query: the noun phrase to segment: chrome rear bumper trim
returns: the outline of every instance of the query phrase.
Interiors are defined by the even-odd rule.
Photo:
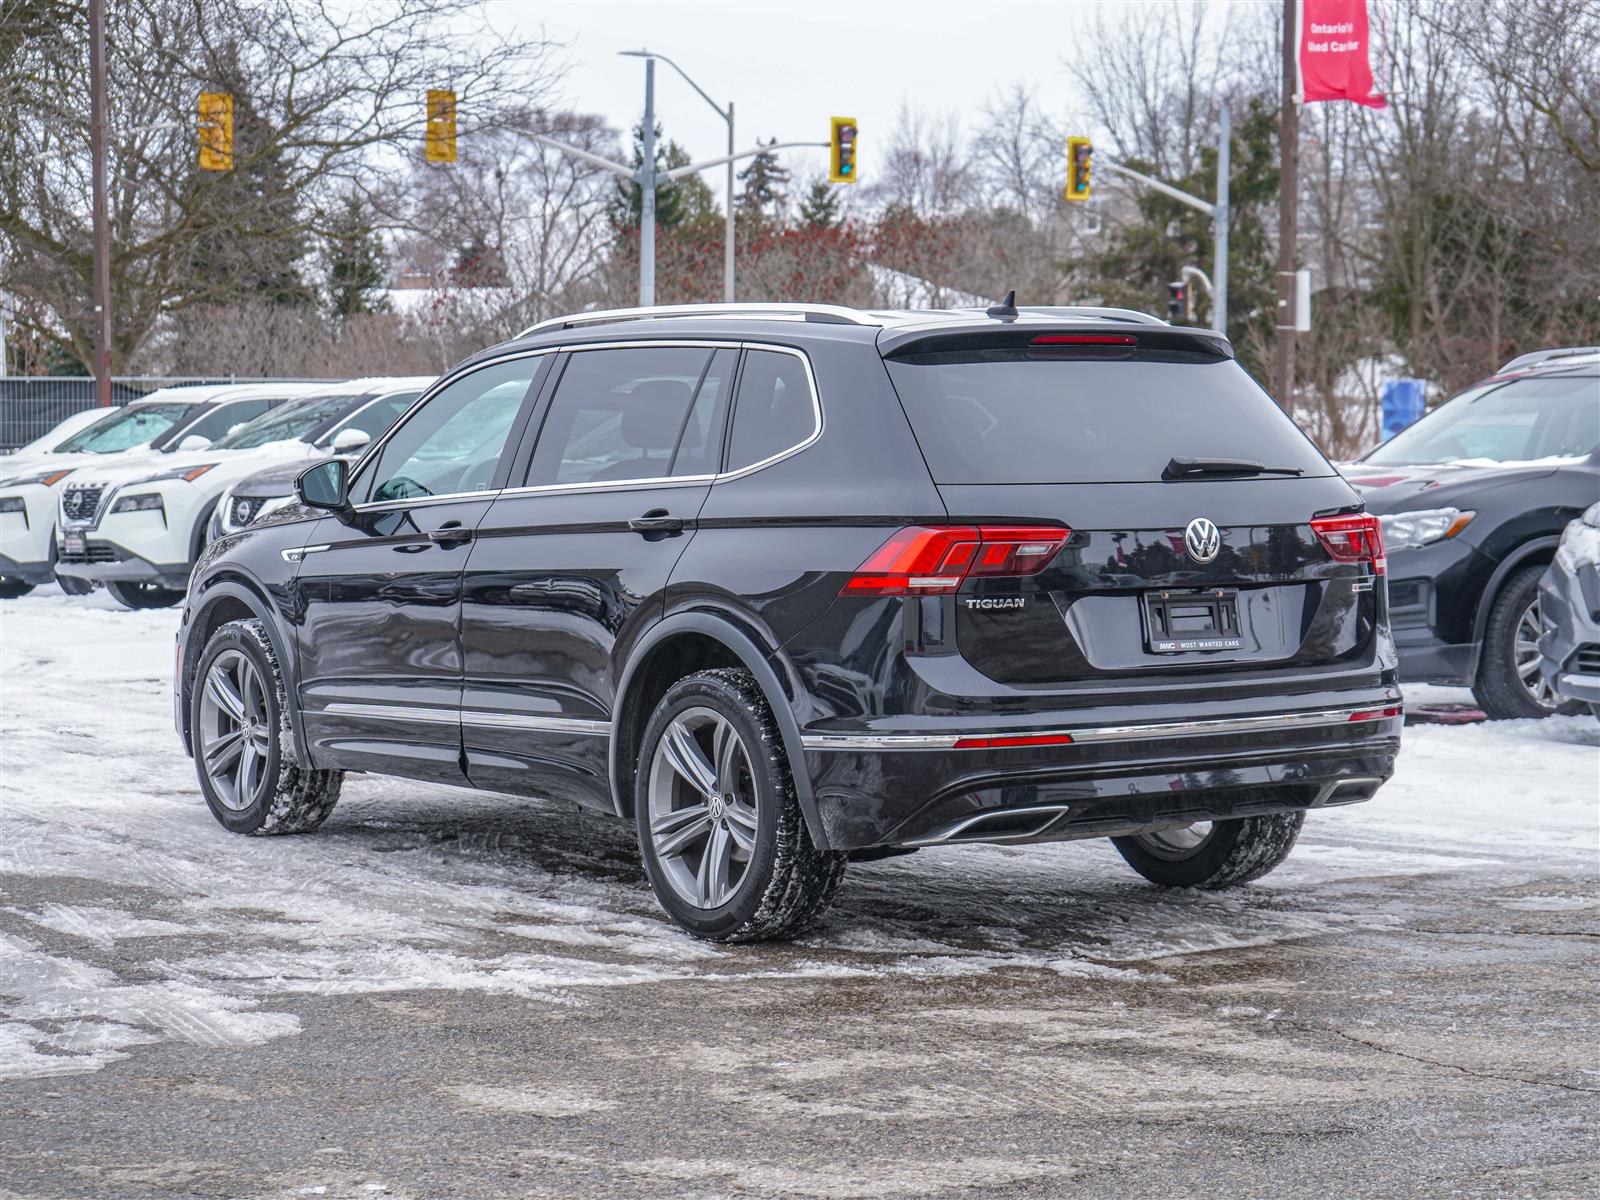
[[[961,740],[1029,736],[1067,736],[1076,744],[1162,739],[1363,723],[1367,720],[1400,719],[1371,717],[1356,721],[1357,714],[1372,711],[1372,706],[1273,714],[1261,716],[1207,719],[1138,725],[1040,729],[976,729],[946,734],[903,734],[811,733],[802,735],[802,747],[807,750],[914,750],[953,749]],[[1398,701],[1390,701],[1380,707],[1398,706]]]

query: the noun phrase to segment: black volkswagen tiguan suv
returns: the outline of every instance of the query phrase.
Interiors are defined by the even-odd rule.
[[[850,859],[958,843],[1112,837],[1132,868],[1159,885],[1221,887],[1257,878],[1286,858],[1308,809],[1368,799],[1393,770],[1402,720],[1386,611],[1382,534],[1354,491],[1241,368],[1223,338],[1116,309],[875,312],[825,306],[712,306],[592,313],[542,324],[450,371],[353,465],[334,459],[298,480],[299,503],[211,545],[192,576],[177,647],[175,717],[211,810],[228,830],[257,835],[314,830],[336,803],[343,771],[368,771],[577,802],[636,822],[644,866],[663,907],[692,934],[726,941],[790,936],[825,908]]]

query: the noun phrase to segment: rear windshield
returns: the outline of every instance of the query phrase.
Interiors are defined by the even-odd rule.
[[[1157,481],[1173,456],[1243,459],[1318,476],[1334,474],[1318,450],[1236,362],[1040,361],[1009,353],[951,361],[951,355],[885,361],[936,483],[946,484],[1097,482]]]
[[[147,445],[181,420],[185,420],[198,407],[193,404],[156,402],[127,407],[120,413],[94,424],[76,434],[57,448],[58,453],[111,453]]]

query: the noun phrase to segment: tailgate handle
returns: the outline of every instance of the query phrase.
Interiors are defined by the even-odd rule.
[[[628,525],[631,530],[641,533],[668,533],[681,531],[685,525],[685,519],[673,516],[664,509],[651,509],[641,516],[629,520]]]

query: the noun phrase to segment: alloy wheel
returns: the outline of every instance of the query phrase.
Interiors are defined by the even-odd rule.
[[[230,650],[218,655],[207,672],[200,701],[199,749],[205,771],[221,804],[232,811],[246,810],[258,801],[267,784],[267,766],[271,740],[270,715],[265,687],[258,669],[242,652]]]
[[[759,810],[749,754],[737,729],[725,718],[708,707],[692,707],[674,717],[656,745],[648,779],[649,827],[653,851],[670,886],[681,899],[700,909],[712,909],[726,902],[742,884],[754,852],[759,825]]]
[[[1554,710],[1559,701],[1540,668],[1540,655],[1538,643],[1541,633],[1541,610],[1539,597],[1537,592],[1518,620],[1514,630],[1512,651],[1513,665],[1521,684],[1535,704],[1547,710]]]
[[[1213,832],[1213,822],[1198,822],[1185,826],[1153,831],[1135,836],[1140,846],[1153,856],[1165,860],[1176,861],[1188,858],[1200,850],[1209,840]]]

